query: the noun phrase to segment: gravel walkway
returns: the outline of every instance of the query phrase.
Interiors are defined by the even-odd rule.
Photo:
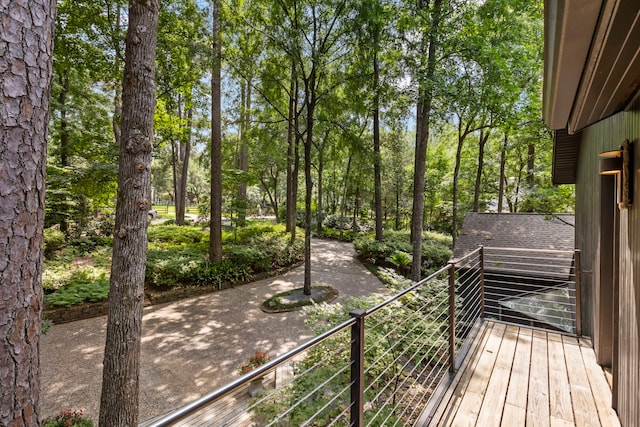
[[[141,360],[140,421],[149,419],[184,405],[236,378],[236,368],[258,350],[266,351],[273,356],[287,352],[312,337],[299,312],[267,314],[260,311],[260,303],[276,293],[302,286],[304,267],[299,267],[286,274],[200,297],[145,308]],[[83,408],[85,414],[94,419],[98,417],[106,320],[106,316],[53,326],[41,340],[41,392],[42,416],[48,417],[62,410]],[[351,244],[324,240],[314,240],[312,246],[312,284],[327,284],[339,290],[340,298],[386,292],[384,285],[355,259],[355,253]]]

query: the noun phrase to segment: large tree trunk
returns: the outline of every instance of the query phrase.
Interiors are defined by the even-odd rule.
[[[413,259],[411,271],[411,279],[417,282],[421,278],[422,231],[424,216],[424,199],[427,145],[429,137],[430,117],[433,94],[432,81],[435,75],[436,57],[436,48],[442,11],[442,0],[434,0],[431,16],[431,24],[429,32],[422,45],[428,44],[426,71],[424,78],[420,79],[419,95],[416,118],[416,140],[413,191],[413,205],[411,227],[411,236],[413,252]],[[428,5],[420,2],[421,9],[428,9]]]
[[[0,44],[4,53],[0,57],[0,162],[0,192],[2,199],[0,206],[0,346],[0,426],[38,426],[40,415],[39,399],[40,393],[39,339],[41,331],[42,287],[41,281],[44,215],[46,150],[52,68],[53,36],[56,2],[51,0],[33,0],[25,3],[5,2],[0,3]]]
[[[503,145],[501,151],[500,168],[499,179],[498,202],[498,213],[501,213],[503,209],[504,191],[505,183],[506,179],[505,174],[506,158],[506,154],[508,142],[508,134],[505,132]]]
[[[484,153],[487,142],[490,134],[490,130],[486,132],[481,131],[479,138],[478,145],[478,162],[475,182],[474,189],[473,212],[479,212],[479,202],[481,190],[482,175],[483,171],[484,163]]]
[[[103,426],[134,426],[138,424],[139,361],[141,340],[147,241],[148,211],[150,207],[151,178],[150,173],[153,142],[153,125],[155,102],[155,59],[159,5],[157,0],[130,0],[123,86],[123,111],[119,160],[118,187],[111,278],[99,424]]]
[[[222,146],[221,123],[221,47],[220,34],[221,4],[220,0],[213,0],[213,58],[211,84],[212,103],[211,108],[211,148],[210,152],[211,168],[210,222],[210,238],[209,257],[211,261],[222,261]]]
[[[379,90],[380,82],[380,70],[378,58],[379,42],[379,30],[374,33],[374,51],[373,62],[374,80],[373,84],[374,94],[373,123],[374,169],[374,200],[375,222],[375,237],[377,241],[383,241],[383,216],[382,199],[381,166],[380,141],[380,124],[379,120],[380,112],[379,102],[380,98]]]

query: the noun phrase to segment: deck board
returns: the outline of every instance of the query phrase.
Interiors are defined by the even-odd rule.
[[[574,419],[573,415],[570,390],[566,365],[563,355],[562,339],[560,335],[548,333],[548,346],[549,366],[553,368],[549,372],[550,416],[571,423],[568,425],[573,425]]]
[[[611,406],[611,392],[602,368],[597,365],[593,351],[588,341],[554,333],[516,326],[506,326],[497,322],[486,322],[483,334],[476,341],[477,348],[471,350],[452,383],[451,388],[443,394],[444,398],[434,410],[431,422],[417,425],[452,426],[545,426],[594,426],[619,427],[620,423]]]

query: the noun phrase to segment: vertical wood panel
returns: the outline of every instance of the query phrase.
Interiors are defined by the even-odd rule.
[[[620,289],[618,306],[620,323],[619,332],[619,354],[618,363],[619,371],[617,388],[618,394],[618,411],[622,425],[640,427],[640,335],[639,331],[640,315],[640,245],[640,175],[637,170],[640,165],[640,112],[636,111],[618,114],[588,128],[583,133],[576,184],[576,246],[582,250],[584,269],[594,274],[584,274],[585,288],[583,300],[587,318],[585,333],[597,336],[598,299],[593,291],[597,285],[598,264],[600,255],[599,241],[600,221],[599,202],[600,194],[597,157],[598,153],[618,148],[626,138],[635,143],[636,147],[634,159],[635,167],[634,176],[633,207],[620,213],[619,260],[618,264]]]

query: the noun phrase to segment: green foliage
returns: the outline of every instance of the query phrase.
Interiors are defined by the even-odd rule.
[[[446,323],[437,320],[441,311],[446,308],[446,281],[436,281],[379,310],[368,318],[365,336],[365,382],[368,386],[365,392],[365,424],[379,426],[409,422],[401,418],[402,403],[387,401],[386,397],[398,391],[397,387],[410,387],[421,380],[412,372],[412,366],[418,367],[414,372],[422,372],[441,363],[445,357],[443,350],[447,348],[446,333]],[[289,425],[301,425],[313,417],[313,425],[326,425],[337,419],[339,425],[348,425],[348,420],[341,414],[348,408],[350,375],[349,334],[346,330],[309,349],[304,359],[295,365],[295,379],[289,386],[261,402],[254,411],[267,422],[281,416],[282,412],[304,398],[304,404],[297,407],[285,417]],[[307,324],[312,327],[315,334],[320,334],[350,318],[349,312],[356,309],[365,310],[382,302],[381,295],[347,299],[343,303],[329,304],[318,304],[303,308]],[[383,269],[382,273],[386,283],[394,293],[412,283],[392,270]]]
[[[197,268],[190,271],[185,277],[190,284],[198,286],[215,285],[220,289],[223,283],[228,282],[232,284],[236,282],[249,280],[250,276],[250,268],[246,265],[242,264],[238,264],[228,259],[223,259],[222,261],[213,263],[205,262]]]
[[[209,236],[208,231],[196,226],[178,226],[173,222],[168,221],[163,224],[164,225],[149,227],[148,232],[148,240],[159,246],[181,246],[204,242],[208,242]]]
[[[295,263],[300,259],[302,252],[302,243],[299,238],[292,245],[282,226],[260,223],[238,229],[235,243],[231,243],[233,238],[231,234],[225,234],[223,238],[227,243],[224,247],[224,258],[222,262],[209,263],[207,254],[208,232],[196,226],[190,227],[185,226],[165,225],[149,227],[150,246],[147,254],[146,279],[148,284],[161,288],[186,285],[194,285],[198,286],[213,285],[220,287],[224,282],[248,281],[251,273],[266,271]]]
[[[194,277],[194,271],[199,271],[206,262],[206,255],[200,249],[189,246],[176,245],[167,247],[157,248],[150,247],[147,253],[147,260],[145,277],[148,284],[156,287],[163,288],[188,284],[190,280]]]
[[[44,228],[44,254],[45,258],[49,258],[57,251],[65,247],[67,242],[64,233],[57,229],[53,228]]]
[[[412,249],[408,231],[387,231],[383,242],[376,241],[373,235],[364,235],[355,239],[354,243],[354,247],[359,256],[374,264],[383,266],[387,265],[404,266],[407,257],[411,257]],[[451,237],[439,233],[431,232],[423,232],[422,257],[422,266],[425,271],[444,266],[448,261],[451,255]],[[397,254],[403,253],[407,256]]]
[[[112,247],[113,243],[113,238],[111,237],[95,235],[82,237],[74,238],[69,241],[69,244],[73,250],[76,255],[84,255],[96,251],[100,247]]]
[[[48,418],[43,421],[43,427],[93,427],[93,421],[90,419],[83,416],[83,410],[73,410],[69,409],[61,412],[54,417]]]
[[[107,298],[109,291],[109,281],[105,273],[90,267],[86,267],[73,272],[67,282],[51,294],[45,295],[45,300],[49,305],[69,307],[87,302],[95,302],[103,300]]]
[[[323,227],[322,232],[319,237],[343,241],[348,242],[353,242],[357,236],[357,233],[352,230],[344,230],[341,237],[340,231],[333,228]]]
[[[50,319],[43,319],[42,322],[41,327],[41,331],[43,335],[47,335],[46,334],[53,324],[53,320],[52,322]]]

